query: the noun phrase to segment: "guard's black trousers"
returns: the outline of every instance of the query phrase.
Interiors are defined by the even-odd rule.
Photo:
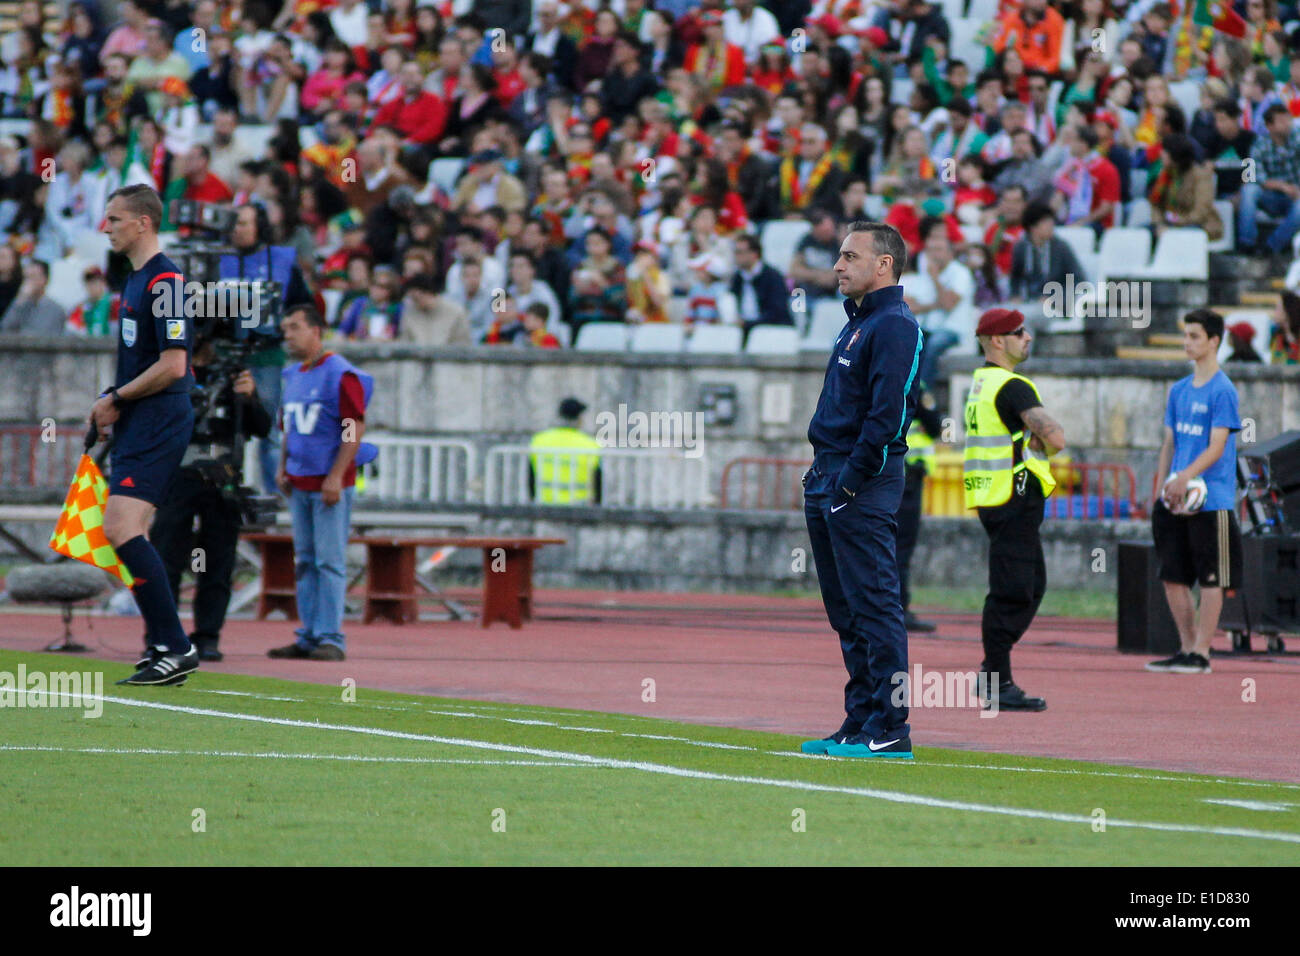
[[[909,465],[905,469],[905,480],[901,504],[897,516],[898,529],[896,546],[901,603],[905,611],[910,608],[910,562],[918,540],[922,511],[923,488],[926,474],[923,466]]]
[[[1011,680],[1010,650],[1024,634],[1033,620],[1046,590],[1046,567],[1039,531],[1044,515],[1044,497],[1038,479],[1026,471],[1017,475],[1010,500],[1002,506],[978,509],[979,517],[989,537],[989,589],[983,609],[982,632],[984,655],[982,670],[996,674],[1000,681]]]
[[[149,537],[160,554],[178,607],[182,575],[188,569],[196,576],[196,591],[193,603],[194,636],[215,644],[222,629],[231,595],[231,585],[240,520],[238,508],[223,498],[218,490],[204,483],[198,470],[183,467],[178,472],[168,497],[157,510]],[[197,535],[193,529],[196,515],[199,521]]]

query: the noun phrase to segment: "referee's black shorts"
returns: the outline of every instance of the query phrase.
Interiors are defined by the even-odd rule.
[[[1185,516],[1172,514],[1162,501],[1157,501],[1152,517],[1152,525],[1156,551],[1160,566],[1159,577],[1162,581],[1190,586],[1213,587],[1233,589],[1241,586],[1243,560],[1240,528],[1232,510],[1204,511]]]
[[[142,499],[156,506],[165,500],[190,440],[193,428],[193,412],[190,396],[178,393],[160,393],[127,406],[114,427],[114,442],[110,456],[109,494]]]

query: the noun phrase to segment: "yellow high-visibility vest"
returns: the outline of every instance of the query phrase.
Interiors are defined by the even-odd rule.
[[[600,449],[600,445],[595,438],[577,429],[568,427],[556,427],[536,433],[530,443],[530,460],[535,478],[536,502],[551,504],[591,504],[594,497],[592,482],[594,472],[600,463],[600,454],[573,453],[580,449]]]
[[[935,443],[918,421],[914,418],[907,435],[908,452],[905,457],[905,464],[918,464],[924,467],[926,477],[934,472],[935,452]]]
[[[1013,433],[1006,428],[996,408],[996,398],[1001,388],[1012,379],[1023,381],[1039,396],[1038,390],[1030,379],[1000,367],[988,366],[975,370],[965,409],[966,441],[964,459],[964,492],[966,508],[995,507],[1010,501],[1015,474],[1027,468],[1040,482],[1044,497],[1050,496],[1056,485],[1047,459],[1029,449],[1024,428]],[[1014,455],[1018,444],[1023,459],[1017,464]]]

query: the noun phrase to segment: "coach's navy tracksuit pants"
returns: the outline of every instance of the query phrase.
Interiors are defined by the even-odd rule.
[[[820,587],[830,624],[840,637],[843,659],[849,676],[845,688],[846,724],[879,741],[909,735],[908,708],[895,675],[907,675],[907,642],[895,550],[897,522],[904,484],[903,460],[888,462],[883,473],[865,482],[854,497],[832,514],[838,466],[833,462],[815,462],[805,484],[805,515]]]

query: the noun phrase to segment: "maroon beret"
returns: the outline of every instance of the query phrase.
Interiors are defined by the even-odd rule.
[[[991,335],[1008,334],[1016,331],[1025,325],[1025,316],[1018,310],[999,308],[988,309],[980,318],[976,330],[976,335]]]

